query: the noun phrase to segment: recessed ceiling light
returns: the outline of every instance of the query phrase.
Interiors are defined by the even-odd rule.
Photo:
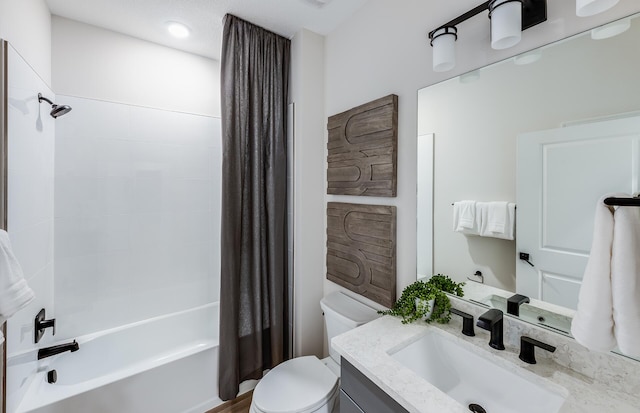
[[[171,35],[177,38],[185,38],[189,36],[190,32],[189,30],[184,24],[176,22],[168,22],[167,25],[167,29]]]

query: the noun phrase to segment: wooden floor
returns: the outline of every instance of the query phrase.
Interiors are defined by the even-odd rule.
[[[253,391],[249,391],[233,400],[227,402],[205,413],[248,413],[252,399],[252,395]]]

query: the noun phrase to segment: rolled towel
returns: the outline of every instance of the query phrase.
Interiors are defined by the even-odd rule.
[[[571,332],[577,342],[592,350],[603,351],[611,350],[617,345],[614,333],[613,304],[611,276],[611,265],[614,224],[614,218],[612,210],[604,204],[604,198],[617,195],[603,196],[596,205],[592,246],[580,289],[577,310],[572,321]]]
[[[28,285],[24,278],[22,268],[13,253],[8,235],[6,231],[0,229],[0,317],[7,319],[30,303],[35,297],[34,293]]]
[[[620,352],[633,357],[640,357],[640,223],[640,208],[619,206],[614,213],[614,223],[611,268],[611,274],[613,309],[614,333]]]
[[[476,217],[476,201],[468,200],[463,201],[454,202],[453,221],[453,227],[454,231],[464,233],[470,235],[478,235],[479,226]]]

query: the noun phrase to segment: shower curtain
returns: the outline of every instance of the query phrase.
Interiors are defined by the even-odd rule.
[[[224,400],[235,399],[241,381],[261,378],[264,370],[271,368],[283,361],[288,353],[287,342],[287,284],[286,135],[290,49],[290,41],[264,29],[231,15],[225,16],[221,62],[221,87],[223,150],[221,255],[219,397]]]

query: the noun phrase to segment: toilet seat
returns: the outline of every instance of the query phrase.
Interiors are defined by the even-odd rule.
[[[320,360],[314,356],[306,356],[292,359],[280,364],[270,371],[258,384],[254,390],[253,397],[253,403],[256,409],[264,413],[270,413],[313,412],[336,397],[339,387],[339,378]]]

